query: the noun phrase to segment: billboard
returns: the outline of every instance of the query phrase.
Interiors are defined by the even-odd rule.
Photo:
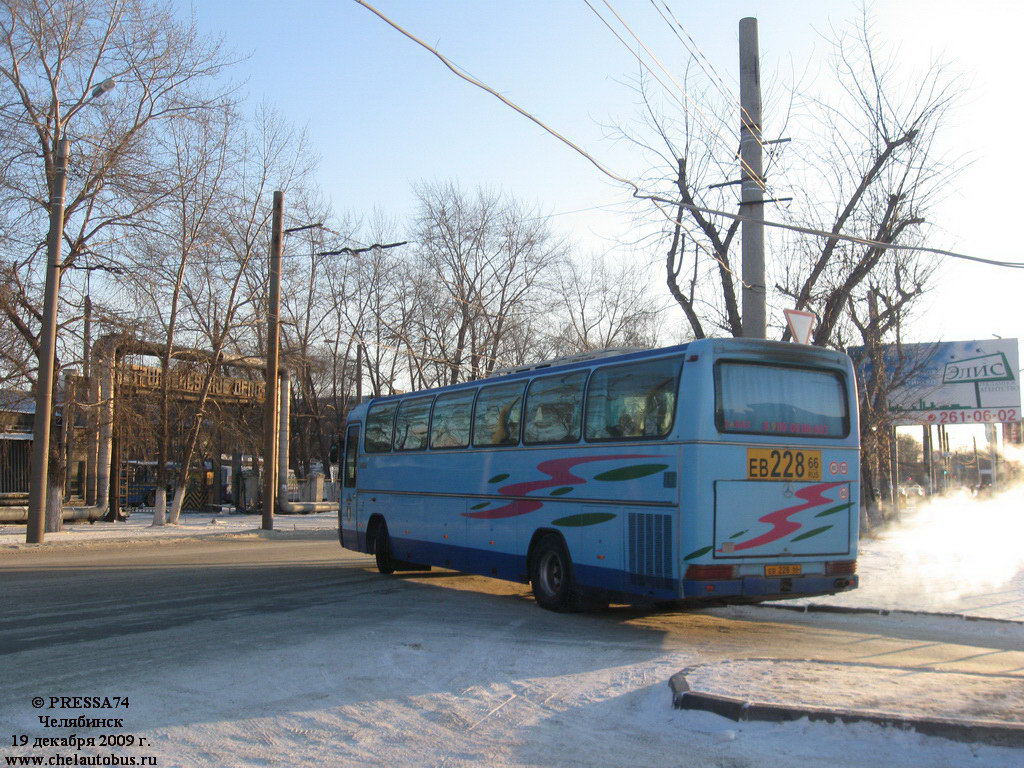
[[[886,375],[894,382],[889,394],[889,410],[896,425],[925,424],[956,424],[1014,422],[1021,419],[1018,345],[1016,339],[992,339],[977,341],[944,342],[884,346],[879,357],[884,363]],[[863,346],[847,350],[857,363],[859,380],[862,386],[872,378],[873,364]]]

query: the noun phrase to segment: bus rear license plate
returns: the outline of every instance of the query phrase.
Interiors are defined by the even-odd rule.
[[[747,458],[748,480],[773,480],[820,481],[822,476],[822,466],[821,451],[816,450],[752,448],[747,449]]]
[[[765,567],[765,576],[796,576],[801,575],[802,569],[802,565],[769,565]]]

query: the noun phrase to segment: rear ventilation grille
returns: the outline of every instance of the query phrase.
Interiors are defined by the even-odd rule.
[[[629,531],[628,538],[629,579],[631,584],[643,586],[661,584],[672,576],[672,516],[668,515],[629,513],[628,520]]]

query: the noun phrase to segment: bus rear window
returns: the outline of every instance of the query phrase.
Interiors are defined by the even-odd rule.
[[[845,387],[841,375],[836,372],[797,367],[731,362],[721,362],[717,368],[716,385],[716,421],[721,432],[816,437],[845,437],[849,432],[849,414]]]

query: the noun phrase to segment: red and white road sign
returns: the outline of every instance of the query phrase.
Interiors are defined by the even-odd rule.
[[[811,337],[814,326],[817,320],[817,315],[813,312],[790,309],[785,309],[784,312],[789,329],[791,333],[791,337],[794,342],[807,345],[811,343]]]

